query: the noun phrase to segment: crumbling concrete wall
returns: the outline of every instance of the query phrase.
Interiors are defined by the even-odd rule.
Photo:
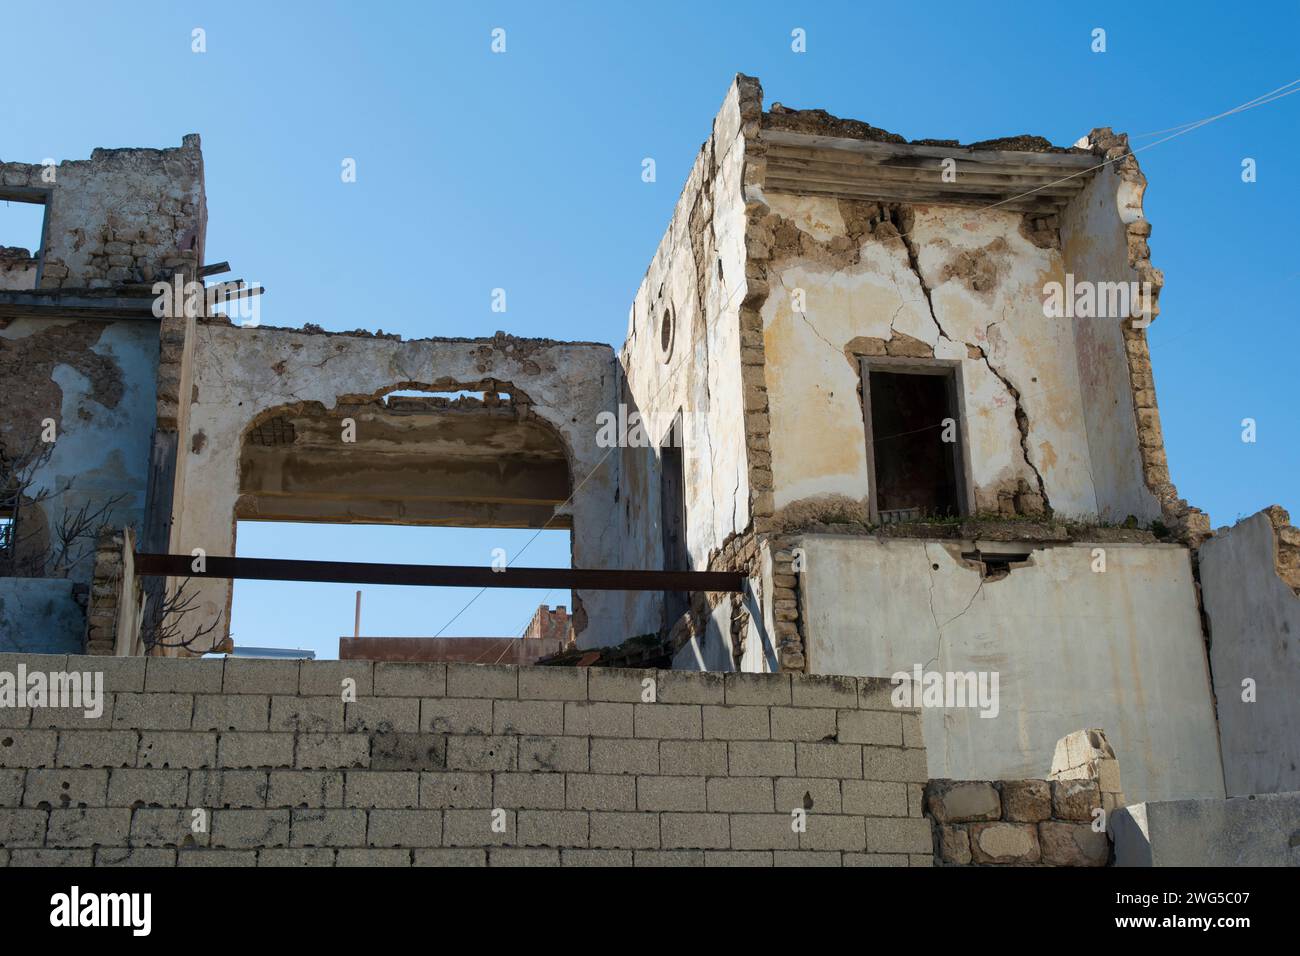
[[[1300,532],[1290,525],[1288,513],[1275,506],[1217,532],[1199,548],[1201,595],[1208,624],[1210,656],[1218,714],[1226,791],[1229,796],[1300,791],[1300,660]]]
[[[930,866],[933,858],[930,824],[921,814],[926,755],[914,711],[893,709],[885,681],[767,674],[698,674],[669,671],[444,664],[38,656],[0,656],[0,671],[103,673],[106,698],[101,715],[44,707],[9,709],[0,743],[0,865],[569,865]]]
[[[809,670],[814,673],[893,674],[900,672],[981,673],[998,679],[996,710],[974,706],[923,708],[931,775],[936,778],[1015,779],[1039,775],[1051,760],[1057,739],[1079,727],[1104,727],[1125,762],[1126,792],[1131,801],[1223,796],[1223,783],[1210,681],[1189,552],[1181,546],[1116,542],[1080,542],[1024,548],[1030,559],[1000,578],[983,575],[979,564],[962,558],[980,546],[976,541],[930,541],[857,535],[805,534],[799,542],[808,562],[801,578]]]
[[[1146,181],[1124,135],[1114,135],[1110,129],[1093,130],[1086,141],[1103,164],[1063,213],[1060,230],[1065,271],[1073,275],[1075,282],[1147,284],[1149,314],[1106,318],[1078,317],[1073,320],[1086,435],[1091,454],[1091,475],[1097,491],[1098,516],[1119,521],[1132,514],[1145,523],[1158,519],[1179,537],[1195,545],[1209,532],[1208,517],[1179,498],[1168,469],[1145,327],[1160,313],[1158,301],[1164,275],[1152,267],[1148,242],[1152,229],[1142,207]]]
[[[754,476],[767,465],[747,449],[747,414],[762,398],[761,367],[754,381],[743,363],[741,306],[746,296],[744,178],[746,144],[757,132],[759,94],[755,80],[741,76],[732,84],[687,180],[669,225],[632,303],[625,342],[619,357],[623,376],[619,401],[643,418],[651,447],[623,447],[619,509],[623,567],[664,568],[660,507],[660,465],[658,449],[679,411],[683,417],[687,549],[692,570],[743,569],[751,574],[751,603],[757,603],[762,586],[757,575],[758,546],[751,525],[755,496],[762,495]],[[755,669],[763,668],[758,615],[749,616],[722,596],[712,595],[680,650],[679,666],[730,669],[743,657]],[[666,624],[660,595],[630,594],[623,598],[622,613],[630,634],[657,632]]]
[[[172,525],[171,551],[186,554],[199,547],[212,556],[235,553],[235,523],[241,487],[240,461],[250,430],[284,410],[300,410],[315,403],[327,412],[346,402],[362,402],[395,390],[450,391],[499,387],[527,401],[527,414],[556,432],[567,450],[573,499],[558,511],[572,526],[573,567],[612,568],[620,566],[617,535],[613,533],[619,459],[597,445],[597,414],[615,406],[614,355],[607,345],[516,338],[502,334],[490,339],[428,339],[403,341],[397,336],[346,334],[235,326],[216,318],[197,324],[189,420],[180,442],[185,488]],[[581,647],[621,642],[627,634],[616,592],[576,592],[574,630]],[[201,611],[193,615],[197,628],[224,614],[222,627],[212,636],[217,643],[228,627],[231,586],[227,581],[197,581]],[[464,555],[443,563],[492,564],[492,554]],[[411,488],[412,494],[436,494],[436,488]],[[347,450],[340,430],[338,449]]]
[[[87,625],[85,585],[66,579],[0,577],[0,653],[64,654],[82,652]]]
[[[47,207],[46,235],[41,253],[40,288],[107,288],[124,283],[145,283],[169,277],[175,268],[201,266],[207,215],[200,136],[188,133],[179,148],[95,149],[88,160],[69,160],[54,166],[0,161],[0,186],[32,190],[42,195]]]
[[[39,258],[26,248],[0,246],[0,291],[19,291],[30,290],[36,288]]]

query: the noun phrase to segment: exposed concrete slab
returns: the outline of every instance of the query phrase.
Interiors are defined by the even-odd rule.
[[[1268,516],[1261,512],[1206,541],[1199,550],[1202,598],[1210,629],[1210,651],[1227,793],[1233,796],[1256,793],[1280,793],[1300,790],[1300,641],[1300,597],[1275,573],[1275,537]]]
[[[963,543],[841,535],[804,535],[807,567],[803,575],[809,666],[812,673],[886,676],[921,665],[925,671],[997,673],[999,690],[997,716],[981,717],[979,708],[923,708],[931,778],[1014,779],[1042,776],[1051,765],[1057,739],[1082,727],[1104,728],[1122,764],[1126,795],[1132,800],[1221,797],[1223,789],[1213,705],[1188,551],[1180,546],[1118,543],[1025,547],[1031,559],[999,580],[981,579],[977,564],[962,560]],[[1097,547],[1105,550],[1106,571],[1093,571]]]
[[[1110,828],[1115,844],[1115,866],[1300,866],[1300,791],[1216,800],[1183,800],[1140,803],[1116,811],[1111,817]]]

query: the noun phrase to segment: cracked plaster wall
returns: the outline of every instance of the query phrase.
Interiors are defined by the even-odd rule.
[[[1129,801],[1222,797],[1224,793],[1213,700],[1189,551],[1178,545],[1087,543],[1033,549],[1030,560],[997,581],[981,578],[979,566],[961,559],[962,543],[812,534],[801,536],[809,571],[802,576],[806,629],[805,641],[809,673],[886,676],[921,665],[925,671],[999,673],[998,716],[980,718],[978,709],[926,707],[922,714],[931,778],[1019,779],[1032,777],[1050,764],[1057,740],[1080,727],[1103,727],[1120,760]],[[1105,547],[1106,571],[1093,572],[1094,547]]]
[[[1020,214],[939,206],[912,206],[910,218],[891,223],[888,208],[874,230],[851,229],[845,218],[871,214],[874,204],[843,203],[834,199],[767,192],[768,220],[775,239],[769,270],[771,290],[762,308],[776,508],[815,497],[838,495],[865,501],[868,477],[857,355],[886,354],[958,360],[962,366],[963,402],[976,509],[1004,512],[1008,494],[1042,493],[1056,513],[1087,516],[1097,511],[1079,387],[1073,331],[1066,323],[1045,318],[1040,303],[1045,282],[1063,280],[1063,261],[1057,249],[1041,247],[1022,234]],[[804,312],[793,311],[795,289],[803,290]],[[1017,405],[1023,410],[1027,434],[1017,421]]]
[[[647,421],[650,441],[657,447],[678,410],[686,421],[684,456],[687,541],[691,569],[703,570],[744,563],[757,575],[756,549],[751,546],[742,558],[723,551],[750,527],[750,471],[746,453],[745,396],[742,388],[740,307],[745,290],[745,210],[742,193],[746,140],[758,130],[746,78],[740,77],[730,88],[683,189],[672,218],[631,305],[625,343],[619,356],[623,380],[620,399]],[[622,526],[622,565],[628,568],[663,568],[658,448],[624,448],[619,510]],[[732,649],[730,601],[713,604],[703,625],[679,653],[677,667],[731,669],[738,665]],[[631,592],[623,598],[622,610],[629,635],[658,631],[664,623],[661,595]],[[761,669],[757,624],[747,624],[743,659],[748,669]],[[662,348],[661,325],[665,313],[672,314],[674,329],[670,353]]]
[[[240,491],[239,458],[247,426],[273,409],[317,401],[329,410],[346,397],[366,397],[397,389],[454,390],[490,379],[531,399],[533,413],[555,428],[567,446],[574,496],[563,512],[572,516],[573,567],[606,568],[619,567],[614,500],[619,458],[596,446],[596,414],[615,405],[614,356],[608,346],[512,338],[501,334],[491,339],[433,339],[402,341],[390,337],[328,334],[268,328],[246,328],[205,320],[197,325],[188,430],[180,442],[187,491],[178,507],[172,531],[172,552],[185,553],[198,546],[215,556],[235,553],[235,510]],[[577,592],[576,596],[586,614],[586,627],[574,620],[582,647],[620,642],[625,634],[617,592]],[[202,624],[223,613],[223,626],[213,636],[217,643],[228,627],[231,588],[227,581],[199,580]],[[430,558],[441,563],[477,564],[473,554]],[[483,554],[480,563],[490,565],[491,554]]]

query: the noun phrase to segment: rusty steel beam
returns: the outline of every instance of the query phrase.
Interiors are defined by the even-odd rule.
[[[145,576],[270,580],[337,583],[464,587],[647,591],[689,591],[742,592],[744,576],[739,572],[712,572],[540,568],[509,568],[499,571],[483,566],[419,565],[205,556],[202,571],[193,570],[197,559],[187,554],[135,553],[135,573]]]

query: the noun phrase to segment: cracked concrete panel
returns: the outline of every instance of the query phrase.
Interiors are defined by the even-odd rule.
[[[1131,801],[1220,797],[1224,794],[1214,709],[1189,552],[1181,546],[1106,542],[1034,548],[1001,579],[982,578],[979,564],[962,560],[969,543],[832,535],[803,535],[809,573],[802,576],[806,611],[806,650],[809,673],[887,676],[922,665],[923,671],[998,674],[997,715],[983,718],[978,707],[927,707],[921,712],[931,778],[1018,779],[1041,777],[1050,768],[1057,739],[1081,727],[1103,727],[1122,764],[1126,794]],[[1105,547],[1107,571],[1092,572],[1095,547]]]
[[[410,456],[390,455],[402,428],[388,411],[380,414],[372,403],[379,394],[396,390],[498,390],[508,392],[562,443],[574,497],[559,509],[556,527],[572,526],[573,567],[618,567],[616,536],[612,533],[619,458],[597,445],[597,414],[615,406],[614,355],[607,345],[512,338],[399,340],[395,338],[232,326],[209,320],[197,326],[193,394],[187,433],[181,440],[187,491],[172,530],[172,552],[185,553],[198,546],[215,555],[234,554],[234,522],[243,489],[253,494],[242,506],[254,508],[262,492],[286,508],[324,508],[329,475],[313,477],[294,465],[289,495],[274,495],[285,488],[284,459],[263,461],[256,450],[247,454],[249,428],[316,409],[299,421],[309,459],[319,465],[329,446],[322,422],[354,417],[362,456],[368,446],[374,458],[400,467],[386,519],[413,524],[448,523],[446,509],[465,524],[506,525],[513,519],[437,500],[470,495],[471,466],[430,476]],[[613,592],[576,592],[586,616],[575,614],[575,629],[588,644],[616,643],[624,637]],[[463,430],[429,438],[444,454],[457,443],[483,467],[494,467],[481,459],[493,440],[470,424],[506,414],[498,409],[458,418]],[[203,580],[199,593],[205,623],[228,610],[229,583]],[[526,499],[530,493],[524,461],[500,463],[496,478]],[[532,497],[533,511],[516,516],[524,527],[535,523],[536,508],[553,511],[557,492],[554,481]],[[342,441],[341,427],[337,434],[339,458],[358,454]],[[384,507],[382,489],[372,488],[376,515]],[[512,414],[498,424],[506,430],[521,428]],[[334,477],[357,484],[342,464]],[[253,485],[241,489],[241,460]],[[348,407],[364,409],[352,417],[339,414]],[[446,563],[475,563],[474,555]]]
[[[1145,483],[1135,417],[1129,367],[1120,318],[1073,318],[1073,322],[1083,403],[1083,418],[1089,446],[1100,516],[1120,521],[1131,514],[1145,522],[1161,517],[1160,503]],[[1141,203],[1111,164],[1098,172],[1062,215],[1061,230],[1065,271],[1073,274],[1076,282],[1126,282],[1142,280],[1129,262],[1127,223],[1134,215],[1133,201],[1140,219]],[[1153,390],[1153,382],[1144,386]]]

